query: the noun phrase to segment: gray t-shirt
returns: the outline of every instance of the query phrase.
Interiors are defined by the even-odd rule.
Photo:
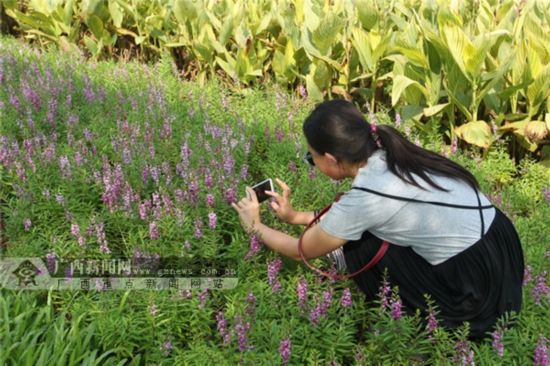
[[[320,222],[321,228],[332,236],[347,240],[358,240],[366,230],[374,235],[395,245],[409,247],[433,265],[437,265],[468,248],[479,240],[481,235],[481,223],[479,210],[440,206],[424,203],[402,201],[355,189],[351,189],[333,205]],[[416,181],[427,190],[423,190],[405,182],[387,169],[385,150],[377,150],[368,160],[367,164],[360,169],[353,182],[353,186],[367,188],[381,193],[420,200],[478,207],[478,200],[473,188],[461,180],[432,175],[429,176],[439,185],[450,191],[446,192],[434,188],[415,175]],[[482,209],[486,233],[495,216],[495,208]],[[479,193],[481,204],[485,206],[491,204],[483,194]]]

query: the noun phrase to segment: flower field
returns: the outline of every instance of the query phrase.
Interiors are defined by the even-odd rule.
[[[483,191],[514,220],[524,247],[526,265],[523,312],[501,320],[497,329],[482,342],[467,341],[467,326],[451,332],[438,326],[437,306],[428,314],[404,315],[397,289],[387,282],[381,284],[379,302],[367,305],[351,280],[333,282],[320,277],[298,262],[278,256],[242,230],[236,213],[229,204],[244,196],[246,186],[267,178],[280,178],[292,188],[294,206],[300,210],[318,209],[330,203],[336,193],[347,189],[350,183],[330,181],[302,161],[306,148],[300,124],[313,105],[306,92],[294,95],[275,86],[229,90],[212,81],[205,85],[181,80],[170,59],[164,57],[156,64],[88,62],[78,52],[38,51],[9,38],[0,38],[0,252],[3,257],[43,257],[49,264],[60,258],[131,258],[140,263],[154,263],[162,258],[178,258],[201,263],[214,263],[234,270],[239,283],[232,289],[111,290],[100,279],[85,290],[0,290],[0,364],[5,365],[211,365],[358,365],[391,364],[415,365],[482,364],[549,365],[550,329],[550,169],[526,158],[515,164],[497,141],[483,158],[477,151],[458,151],[429,125],[424,131],[382,112],[367,117],[394,125],[415,142],[453,158],[470,169],[480,181]],[[261,217],[271,226],[299,236],[302,228],[283,224],[266,206]],[[329,263],[319,259],[313,262],[325,268]]]

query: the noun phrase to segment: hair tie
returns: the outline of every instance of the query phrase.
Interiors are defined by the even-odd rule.
[[[378,127],[376,123],[374,122],[370,124],[370,130],[372,137],[378,148],[382,148],[382,144],[380,139],[377,133],[378,129]]]

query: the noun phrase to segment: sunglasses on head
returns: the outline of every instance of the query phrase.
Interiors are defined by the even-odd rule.
[[[304,159],[309,165],[314,166],[316,166],[315,165],[311,152],[309,152],[309,151],[305,154]]]

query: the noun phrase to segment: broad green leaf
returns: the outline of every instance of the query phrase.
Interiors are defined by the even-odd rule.
[[[17,0],[2,0],[2,5],[3,5],[5,10],[12,10],[16,8],[17,4]]]
[[[63,11],[63,19],[65,23],[65,24],[70,25],[72,22],[72,20],[74,12],[74,6],[75,0],[67,0],[65,3]]]
[[[493,138],[491,128],[486,122],[482,121],[476,121],[472,122],[469,122],[455,128],[454,131],[458,137],[467,142],[474,145],[485,148],[489,147],[491,143]]]
[[[122,25],[123,16],[124,16],[123,10],[117,2],[113,1],[109,1],[108,4],[109,12],[114,25],[116,28],[120,28]]]
[[[372,1],[366,0],[359,0],[356,2],[356,6],[358,13],[358,17],[360,21],[362,26],[367,30],[371,30],[376,26],[379,21],[380,15],[377,9]]]
[[[423,95],[428,96],[428,93],[426,89],[416,81],[409,78],[403,75],[396,75],[393,82],[392,91],[392,106],[395,106],[398,102],[402,94],[409,86],[413,86],[419,90]]]
[[[91,54],[96,55],[100,52],[99,51],[98,43],[93,40],[89,37],[88,36],[84,36],[83,40],[84,44]]]
[[[273,14],[269,13],[265,15],[264,15],[258,27],[254,30],[256,36],[257,35],[258,35],[268,28],[272,20],[272,15]]]
[[[218,53],[222,54],[226,52],[226,48],[222,46],[222,44],[217,40],[213,30],[211,26],[209,25],[205,25],[204,30],[208,38],[208,42],[213,46],[217,53]]]
[[[174,0],[172,5],[173,7],[174,15],[179,23],[183,24],[189,19],[195,19],[197,16],[197,8],[192,0]]]
[[[30,0],[28,4],[29,8],[46,15],[49,16],[54,11],[55,7],[59,1],[37,0]]]
[[[400,114],[402,119],[405,120],[414,120],[412,121],[420,120],[423,114],[423,107],[416,105],[404,105],[400,110]]]
[[[229,77],[237,77],[237,72],[235,66],[235,60],[231,58],[229,54],[227,53],[226,52],[225,57],[229,59],[226,61],[217,56],[215,58],[216,63],[224,70]]]
[[[354,48],[358,54],[360,63],[364,70],[371,71],[375,69],[376,65],[373,59],[369,40],[365,31],[357,27],[352,30],[352,44]]]
[[[548,98],[550,91],[550,64],[547,64],[534,81],[527,89],[527,96],[529,103],[529,111],[528,111],[531,116],[535,115],[538,111],[542,103]]]
[[[332,78],[332,73],[330,69],[325,62],[321,61],[315,61],[316,66],[314,76],[314,81],[317,86],[322,90],[328,89],[330,82]]]
[[[400,48],[399,46],[395,48],[402,54],[407,57],[407,61],[417,66],[427,69],[429,68],[429,65],[428,60],[426,54],[417,49],[401,47]]]
[[[300,41],[300,46],[303,47],[306,52],[309,56],[317,58],[322,60],[326,62],[338,71],[341,71],[341,65],[337,62],[321,54],[315,47],[311,42],[310,38],[310,34],[306,27],[302,25],[302,29]]]
[[[93,14],[88,16],[87,21],[86,23],[91,31],[97,39],[101,39],[103,36],[104,28],[103,23],[100,18]]]
[[[251,35],[249,30],[245,24],[245,20],[243,20],[236,29],[235,32],[235,41],[237,45],[241,48],[246,48],[248,40],[251,39]]]
[[[326,56],[330,56],[330,51],[333,45],[337,40],[341,38],[341,33],[344,23],[343,19],[335,14],[329,12],[321,21],[316,29],[312,33],[312,40],[321,54]]]
[[[458,26],[449,26],[445,25],[441,31],[446,42],[446,46],[459,68],[467,79],[471,81],[466,64],[466,60],[471,58],[475,52],[475,48],[466,35]]]
[[[315,6],[312,0],[303,0],[303,5],[302,7],[303,11],[303,15],[299,18],[303,18],[303,21],[306,27],[310,31],[312,31],[318,27],[320,22],[319,16],[315,10]],[[299,3],[298,1],[295,5],[297,9],[298,14]]]
[[[83,15],[85,19],[91,15],[96,15],[97,17],[98,8],[103,4],[103,0],[86,0],[82,2],[82,5]]]
[[[319,87],[315,84],[314,77],[312,73],[310,72],[306,77],[306,87],[308,95],[308,96],[311,100],[315,102],[319,102],[323,100],[323,94]]]
[[[450,105],[450,103],[442,103],[444,104],[439,104],[428,108],[424,108],[423,114],[425,115],[423,116],[429,117],[433,116],[439,113],[444,110],[444,109]]]
[[[499,38],[509,34],[509,32],[505,30],[500,30],[481,35],[475,40],[474,45],[473,51],[470,55],[466,54],[466,71],[469,73],[471,80],[476,80],[480,76],[482,67],[488,54],[490,49],[495,43]]]

